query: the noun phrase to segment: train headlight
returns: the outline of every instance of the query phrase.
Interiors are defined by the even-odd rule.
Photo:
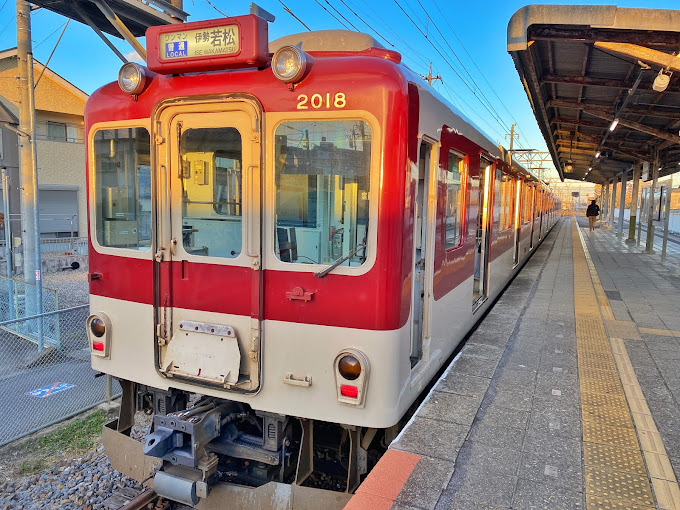
[[[121,89],[126,93],[132,95],[138,95],[143,89],[146,82],[146,73],[143,66],[133,62],[128,62],[121,67],[118,77],[118,82]]]
[[[345,349],[338,354],[334,361],[334,368],[336,383],[336,388],[337,398],[340,403],[356,407],[364,407],[365,398],[370,370],[370,365],[367,357],[360,351],[356,349]]]
[[[299,81],[305,73],[310,63],[311,59],[304,51],[295,46],[283,46],[275,53],[272,59],[272,70],[275,76],[281,81],[285,83],[291,83]]]
[[[107,359],[110,357],[111,322],[108,316],[101,311],[88,317],[86,324],[89,342],[92,355]]]

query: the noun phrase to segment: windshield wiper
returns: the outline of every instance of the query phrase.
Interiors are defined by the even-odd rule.
[[[342,257],[333,262],[332,264],[323,270],[314,274],[315,277],[321,278],[325,276],[334,269],[339,266],[350,258],[358,252],[361,248],[365,248],[365,243],[363,243],[358,245],[352,250]]]

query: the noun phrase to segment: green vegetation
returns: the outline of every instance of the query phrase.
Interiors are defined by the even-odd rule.
[[[47,466],[45,459],[41,458],[36,459],[29,459],[21,462],[17,467],[17,473],[21,475],[27,475],[35,473],[44,470]]]
[[[20,448],[24,459],[16,467],[17,474],[28,475],[41,471],[58,459],[63,456],[73,457],[83,455],[97,444],[101,435],[101,429],[107,418],[103,411],[96,411],[83,418],[75,420],[64,426],[60,427],[44,436],[36,439],[29,439],[21,443]]]
[[[35,446],[39,449],[51,454],[63,452],[76,453],[85,452],[91,448],[97,441],[101,433],[101,429],[106,419],[106,414],[102,411],[96,411],[85,418],[74,421],[63,427],[58,429],[35,441]]]

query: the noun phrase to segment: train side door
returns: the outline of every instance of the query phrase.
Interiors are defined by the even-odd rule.
[[[477,214],[475,242],[473,290],[472,300],[474,306],[481,304],[488,294],[488,256],[490,236],[490,221],[492,204],[490,203],[491,195],[491,187],[490,182],[493,170],[493,163],[481,157],[480,164],[479,184],[477,197]]]
[[[155,123],[157,152],[156,167],[158,178],[156,220],[157,242],[155,277],[156,298],[157,370],[167,377],[235,391],[252,392],[259,390],[260,380],[261,260],[260,213],[260,113],[257,105],[244,99],[230,102],[190,104],[162,109]]]
[[[414,258],[412,307],[413,317],[411,340],[411,366],[414,367],[423,356],[423,349],[424,341],[429,338],[430,302],[432,294],[432,278],[434,259],[433,255],[434,241],[434,220],[436,201],[435,166],[438,162],[436,147],[433,142],[423,139],[420,145],[415,209]]]
[[[535,213],[537,191],[536,187],[532,185],[529,190],[530,199],[529,210],[529,220],[531,221],[530,240],[530,251],[534,246],[534,235],[535,223],[536,211]]]
[[[522,216],[522,204],[521,200],[523,188],[521,179],[515,179],[516,187],[516,195],[514,199],[515,200],[513,224],[514,231],[514,251],[513,266],[515,266],[519,263],[520,249]]]

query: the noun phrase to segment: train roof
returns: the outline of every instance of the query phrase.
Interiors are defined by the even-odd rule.
[[[374,38],[368,34],[338,29],[330,30],[311,31],[287,35],[269,42],[269,51],[274,53],[283,46],[296,46],[307,52],[340,52],[357,53],[377,49],[393,53],[398,53],[387,49]],[[409,78],[421,89],[425,90],[438,101],[444,104],[458,117],[480,136],[484,140],[474,140],[482,146],[490,153],[500,158],[504,157],[506,153],[505,149],[501,150],[488,134],[430,85],[421,80],[419,75],[402,62],[400,56],[396,62],[410,74]],[[513,169],[525,173],[538,181],[538,177],[513,159]]]
[[[335,30],[325,30],[306,32],[284,36],[269,42],[269,48],[270,52],[274,53],[283,46],[297,46],[304,51],[308,52],[327,51],[359,52],[374,48],[385,49],[378,41],[368,34],[345,30],[337,29]]]

